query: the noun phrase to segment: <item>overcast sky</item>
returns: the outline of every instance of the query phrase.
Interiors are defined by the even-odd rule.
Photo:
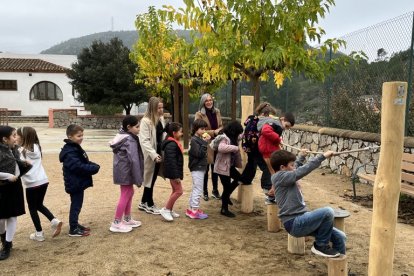
[[[113,30],[134,30],[134,20],[136,15],[147,11],[149,4],[159,8],[165,4],[179,7],[183,5],[181,0],[0,0],[0,51],[7,52],[35,54],[54,45],[69,39],[94,33],[112,30],[112,18],[113,20]],[[327,32],[327,37],[337,37],[409,12],[414,11],[414,0],[397,0],[392,2],[383,0],[336,0],[336,6],[331,8],[331,12],[321,21],[321,25]]]

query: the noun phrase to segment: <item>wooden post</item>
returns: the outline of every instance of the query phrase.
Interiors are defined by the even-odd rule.
[[[183,89],[183,134],[184,148],[186,149],[188,148],[189,140],[189,118],[188,114],[189,104],[189,88],[188,86],[184,86]]]
[[[334,212],[334,227],[342,231],[343,232],[345,232],[345,218],[349,217],[350,215],[350,214],[347,210],[339,209],[335,209]]]
[[[288,252],[292,254],[305,255],[305,237],[302,237],[298,238],[294,237],[289,234],[288,235]]]
[[[242,106],[241,119],[242,125],[248,116],[253,114],[255,112],[253,111],[254,105],[254,97],[252,96],[241,96],[241,102]],[[241,148],[240,152],[241,152],[243,167],[242,169],[243,171],[247,161],[247,155]],[[239,185],[238,190],[238,197],[237,199],[239,203],[241,203],[243,199],[242,193],[243,193],[241,185]],[[245,200],[249,200],[250,203],[253,207],[253,194],[252,192],[252,197]]]
[[[382,89],[381,126],[381,148],[378,166],[373,191],[373,210],[369,256],[368,275],[372,276],[381,275],[392,275],[395,237],[401,178],[401,167],[403,148],[406,97],[407,91],[407,82],[384,82]]]
[[[279,209],[277,205],[275,204],[271,204],[267,205],[267,220],[268,232],[276,232],[280,231],[281,227],[281,223],[279,218],[278,217],[278,213]]]
[[[241,190],[241,212],[246,213],[252,213],[253,211],[253,185],[239,185],[239,187]]]
[[[335,258],[328,258],[327,263],[328,261],[328,276],[346,276],[348,275],[348,271],[347,256],[345,255],[340,255],[339,257]]]
[[[237,80],[232,80],[231,99],[232,97],[231,104],[231,118],[232,120],[236,120],[237,116],[236,112],[237,110]],[[244,118],[241,119],[244,120]]]

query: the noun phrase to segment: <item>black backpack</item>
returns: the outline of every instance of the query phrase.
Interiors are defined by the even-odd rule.
[[[258,149],[259,132],[257,128],[257,124],[259,120],[259,117],[254,115],[250,115],[246,120],[244,124],[245,126],[242,142],[242,147],[245,152],[250,152],[254,151]]]

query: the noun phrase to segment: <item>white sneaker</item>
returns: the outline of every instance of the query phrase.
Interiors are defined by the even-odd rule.
[[[148,206],[146,202],[145,203],[141,203],[139,204],[138,209],[142,211],[146,211],[147,213],[148,207]]]
[[[40,232],[40,234],[37,232],[30,234],[30,239],[33,240],[41,242],[45,241],[45,238],[43,232]]]
[[[121,223],[115,223],[113,222],[110,227],[109,229],[111,232],[126,233],[132,231],[132,227],[124,224],[120,222]]]
[[[163,209],[160,209],[160,213],[163,218],[167,221],[173,221],[173,218],[171,214],[171,210],[165,208],[161,208]]]
[[[60,234],[63,223],[59,220],[55,218],[53,219],[52,219],[51,223],[51,227],[53,232],[52,237],[53,238],[59,235]]]
[[[179,218],[180,216],[181,215],[175,212],[176,211],[171,210],[171,216],[174,218]]]
[[[152,206],[147,208],[146,212],[151,214],[158,215],[160,214],[160,209],[158,209],[156,205],[154,205]]]
[[[138,227],[142,225],[141,221],[138,221],[136,220],[131,219],[127,221],[125,220],[124,219],[122,223],[127,226],[129,226],[133,228],[134,228]]]

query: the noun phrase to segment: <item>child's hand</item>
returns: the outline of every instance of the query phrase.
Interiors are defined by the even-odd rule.
[[[13,175],[13,176],[8,179],[10,182],[16,182],[18,177]]]
[[[323,154],[325,157],[325,158],[329,158],[333,156],[335,153],[334,151],[329,150],[327,151]]]
[[[307,156],[309,152],[309,150],[304,148],[300,150],[299,154],[302,156]]]

